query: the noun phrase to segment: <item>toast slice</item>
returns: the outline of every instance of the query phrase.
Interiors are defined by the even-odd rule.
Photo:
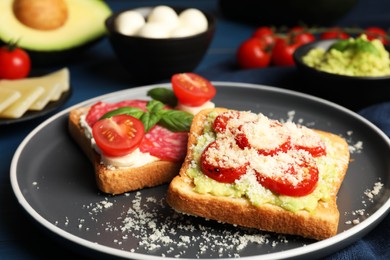
[[[78,108],[70,111],[68,121],[68,127],[70,134],[74,140],[81,148],[93,165],[94,169],[97,186],[102,192],[114,195],[140,189],[159,185],[170,182],[173,177],[177,175],[182,163],[163,160],[154,161],[138,167],[111,167],[107,166],[101,162],[101,156],[92,148],[91,141],[85,134],[83,127],[80,124],[80,117],[88,112],[89,107],[84,108]]]
[[[318,159],[319,177],[318,185],[311,195],[295,198],[279,195],[268,191],[275,200],[254,203],[249,200],[247,195],[235,195],[234,191],[229,193],[224,191],[223,195],[208,191],[208,187],[202,188],[207,177],[196,179],[190,171],[198,168],[200,173],[199,161],[200,156],[196,154],[196,147],[203,134],[207,129],[208,116],[214,113],[219,114],[228,110],[223,108],[216,108],[202,111],[195,116],[192,124],[189,138],[186,157],[179,174],[170,183],[167,194],[167,203],[175,210],[182,213],[197,216],[222,222],[272,232],[302,236],[311,239],[320,240],[328,238],[337,234],[339,218],[339,213],[336,202],[338,191],[346,173],[349,161],[349,151],[347,142],[340,136],[327,132],[315,130],[325,142],[327,150],[326,158]],[[279,200],[288,202],[312,201],[303,207],[292,209],[282,203],[274,203]],[[211,186],[221,185],[212,179]],[[315,198],[314,203],[310,196]]]

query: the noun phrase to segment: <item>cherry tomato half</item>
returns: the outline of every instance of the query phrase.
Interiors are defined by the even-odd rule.
[[[6,46],[2,46],[0,49],[0,79],[19,79],[27,77],[31,69],[31,63],[30,58],[27,52],[22,49],[17,47],[13,44]]]
[[[219,149],[218,144],[215,140],[214,142],[210,143],[203,152],[201,156],[201,168],[203,173],[207,176],[219,182],[228,183],[232,183],[236,180],[240,178],[244,173],[245,175],[249,163],[245,163],[238,167],[236,166],[224,166],[229,163],[224,160],[223,151],[214,152]]]
[[[194,73],[181,73],[177,74],[174,74],[171,79],[171,82],[174,93],[178,99],[181,104],[189,106],[200,106],[214,97],[216,93],[216,89],[211,83],[211,82],[199,75]]]
[[[138,147],[144,136],[144,127],[142,122],[138,119],[129,115],[120,114],[112,117],[103,119],[98,121],[94,124],[92,129],[92,133],[97,145],[105,155],[114,157],[123,156],[130,153]]]
[[[267,67],[270,63],[271,57],[270,50],[267,45],[257,38],[250,38],[243,42],[239,47],[236,54],[238,63],[240,67],[245,69],[250,68],[260,68]]]
[[[302,158],[299,163],[295,165],[291,165],[288,169],[285,170],[284,174],[279,177],[271,177],[264,174],[260,172],[256,172],[258,182],[265,187],[276,193],[283,195],[292,196],[304,196],[311,193],[315,188],[318,181],[319,176],[319,172],[317,167],[314,161]],[[302,171],[302,176],[295,178],[299,171]],[[295,179],[299,181],[298,183],[295,183]]]

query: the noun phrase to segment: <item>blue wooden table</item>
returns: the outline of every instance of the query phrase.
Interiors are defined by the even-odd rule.
[[[10,183],[9,169],[13,155],[18,146],[30,131],[51,115],[48,115],[28,122],[6,126],[0,126],[0,259],[56,259],[85,258],[83,252],[73,250],[67,246],[58,242],[49,234],[34,224],[15,199]],[[111,7],[115,11],[131,7],[146,6],[151,6],[159,4],[191,6],[212,12],[217,16],[217,28],[215,37],[206,55],[195,71],[211,80],[220,81],[232,81],[261,84],[279,87],[293,88],[295,76],[297,72],[295,67],[240,70],[235,63],[235,52],[240,43],[251,35],[256,26],[225,19],[218,8],[218,1],[201,0],[193,1],[162,1],[136,0],[130,1],[112,0],[107,2]],[[69,67],[71,75],[72,96],[61,109],[66,108],[93,97],[138,85],[130,80],[114,55],[107,39],[103,40],[88,50],[77,62],[65,65]],[[388,215],[374,230],[358,241],[335,254],[328,256],[328,259],[361,259],[361,257],[372,259],[390,259],[390,247],[389,242],[390,218]],[[373,25],[390,28],[390,2],[386,0],[360,0],[353,10],[337,21],[337,25],[343,26],[353,25],[363,27]],[[54,66],[47,69],[58,69]]]

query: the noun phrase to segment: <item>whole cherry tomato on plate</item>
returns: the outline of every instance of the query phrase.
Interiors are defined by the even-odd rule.
[[[11,44],[0,47],[0,79],[19,79],[27,77],[30,72],[31,68],[31,61],[28,53],[24,50],[18,47],[14,44]]]
[[[336,27],[332,28],[330,28],[330,29],[320,34],[320,39],[325,39],[323,40],[330,39],[347,39],[351,36],[345,32],[340,28]]]
[[[261,68],[266,67],[270,64],[271,58],[271,52],[272,46],[266,44],[257,38],[250,38],[243,42],[239,47],[236,54],[237,61],[240,67],[245,69],[250,68]]]
[[[174,93],[181,104],[194,107],[203,105],[206,102],[210,100],[215,96],[216,92],[215,88],[210,81],[197,74],[193,73],[180,73],[174,74],[171,78],[171,82]]]
[[[385,45],[390,43],[388,34],[387,33],[384,29],[377,27],[369,27],[365,29],[364,32],[367,36],[367,39],[370,40],[377,39],[381,41]]]

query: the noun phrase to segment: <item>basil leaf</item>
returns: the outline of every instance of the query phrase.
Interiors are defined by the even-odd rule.
[[[178,102],[177,98],[172,90],[165,88],[159,87],[161,88],[156,88],[152,89],[147,92],[147,95],[151,97],[152,99],[160,101],[165,104],[170,105],[168,106],[174,107],[176,106]]]
[[[143,114],[140,119],[142,122],[144,126],[145,130],[145,132],[147,132],[155,125],[160,121],[161,117],[159,113],[153,113],[147,112]]]
[[[159,122],[160,125],[174,132],[187,131],[191,130],[190,129],[191,125],[194,115],[190,113],[184,111],[176,110],[161,110],[159,114],[161,115],[161,118]]]
[[[351,44],[352,44],[350,39],[345,39],[347,40],[340,40],[332,44],[328,50],[328,51],[332,49],[335,49],[341,52],[343,52],[348,49],[350,48]]]
[[[358,38],[356,41],[356,46],[357,52],[366,52],[374,55],[378,57],[380,56],[380,52],[379,51],[372,43],[373,42],[363,40],[363,39]]]
[[[151,100],[147,103],[146,107],[147,111],[151,113],[156,113],[164,108],[165,105],[161,102],[156,100]]]
[[[144,112],[142,109],[134,107],[130,107],[128,106],[126,107],[121,107],[117,109],[110,111],[104,114],[100,119],[109,118],[113,116],[121,114],[125,114],[130,115],[138,119],[141,117]]]

